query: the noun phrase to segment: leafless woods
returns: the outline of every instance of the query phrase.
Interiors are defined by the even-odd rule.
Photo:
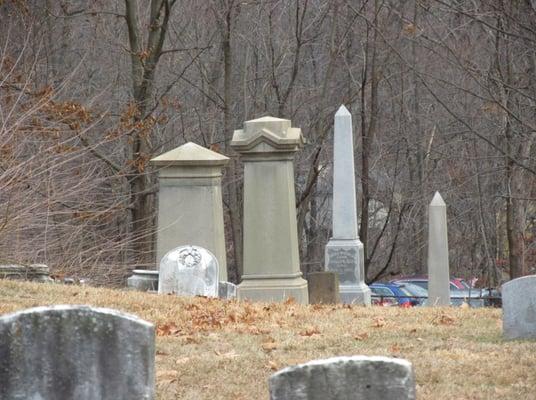
[[[423,272],[426,265],[427,206],[435,190],[440,190],[449,207],[450,270],[465,277],[483,277],[488,284],[536,271],[536,7],[532,1],[372,0],[146,0],[2,0],[0,4],[0,262],[46,262],[59,273],[88,277],[98,284],[118,284],[134,266],[153,267],[157,183],[148,159],[190,140],[232,157],[223,183],[230,276],[237,281],[241,270],[241,165],[228,145],[233,131],[248,119],[269,115],[292,119],[293,125],[301,127],[308,142],[296,161],[297,205],[303,271],[322,269],[324,246],[330,235],[332,124],[334,111],[343,103],[351,110],[354,120],[361,239],[365,244],[368,281],[399,273]]]

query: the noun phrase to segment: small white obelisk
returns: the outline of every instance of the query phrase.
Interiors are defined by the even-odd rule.
[[[332,213],[333,217],[333,235],[325,248],[325,270],[339,273],[339,282],[340,298],[343,303],[371,305],[371,291],[364,282],[364,256],[363,245],[358,237],[354,164],[352,121],[351,115],[343,104],[335,114],[334,135],[334,172]]]
[[[448,241],[447,224],[446,205],[439,192],[436,192],[429,206],[429,223],[428,246],[428,278],[429,282],[428,289],[428,306],[446,306],[450,305],[450,280],[448,250]]]

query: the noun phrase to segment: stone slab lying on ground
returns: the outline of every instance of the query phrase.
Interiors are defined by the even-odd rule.
[[[29,265],[15,264],[2,264],[0,267],[0,279],[9,279],[26,280],[42,282],[50,282],[54,281],[49,277],[50,272],[48,266],[44,264],[33,264]]]
[[[354,357],[337,357],[324,360],[316,360],[308,363],[286,368],[272,375],[269,379],[270,400],[385,400],[415,400],[415,383],[412,365],[407,360],[383,357],[352,356]]]
[[[125,314],[114,310],[84,306],[55,306],[33,308],[0,317],[0,400],[53,400],[66,399],[87,400],[154,399],[155,359],[155,331],[153,325],[132,315]]]
[[[531,275],[512,280],[502,285],[503,332],[505,339],[536,339],[536,275]]]

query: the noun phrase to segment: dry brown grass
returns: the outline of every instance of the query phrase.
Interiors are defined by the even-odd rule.
[[[202,298],[193,299],[108,289],[5,281],[0,280],[0,315],[32,306],[58,304],[83,304],[114,308],[135,314],[156,324],[158,333],[156,362],[158,399],[248,399],[264,399],[268,397],[267,378],[277,369],[315,359],[341,355],[382,355],[406,358],[412,362],[416,373],[418,400],[490,399],[536,399],[536,341],[503,341],[501,329],[501,311],[496,309],[425,308],[407,309],[395,308],[327,306],[300,306],[292,303],[282,304],[241,303]]]

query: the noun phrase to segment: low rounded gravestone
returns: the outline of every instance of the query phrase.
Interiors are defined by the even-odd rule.
[[[135,316],[110,309],[71,305],[32,308],[0,317],[0,400],[57,400],[61,399],[92,400],[110,400],[129,399],[150,400],[154,399],[155,365],[155,332],[154,325]]]
[[[203,296],[218,297],[219,267],[218,262],[215,256],[208,250],[199,246],[186,245],[178,247],[168,252],[162,259],[160,263],[159,272],[158,293],[172,293],[183,296],[194,296],[198,295]]]
[[[503,334],[506,339],[536,339],[536,274],[530,276],[526,276],[509,281],[502,286],[503,330]]]
[[[353,356],[351,357],[338,357],[322,360],[316,360],[303,364],[286,368],[275,373],[269,379],[270,400],[345,400],[349,399],[378,400],[415,400],[415,380],[411,363],[408,360],[377,356]]]

